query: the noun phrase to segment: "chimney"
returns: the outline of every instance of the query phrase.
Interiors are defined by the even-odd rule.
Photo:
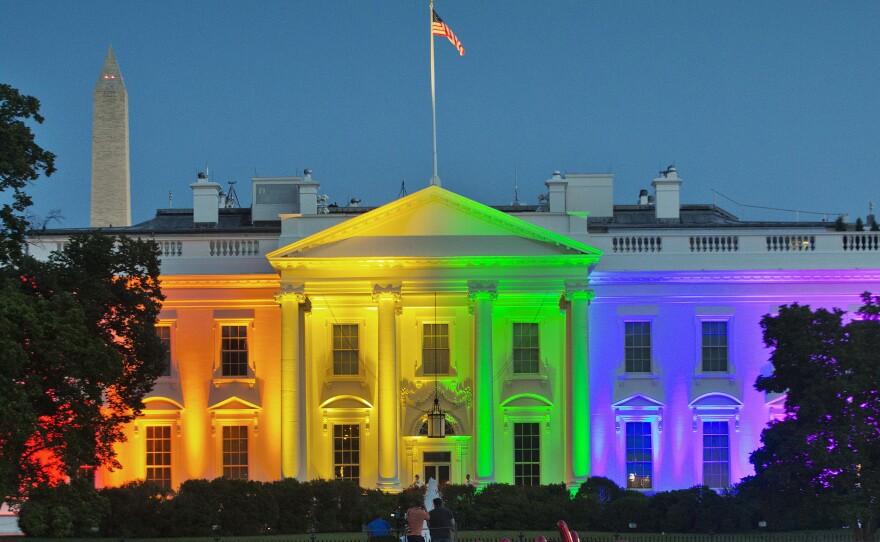
[[[312,169],[305,169],[303,173],[303,182],[299,185],[300,213],[303,215],[313,215],[317,214],[317,191],[320,185],[312,179]]]
[[[193,191],[193,221],[195,225],[216,226],[218,222],[219,210],[219,199],[221,187],[218,183],[209,182],[206,174],[199,172],[197,182],[189,184]]]
[[[567,182],[562,175],[560,171],[554,171],[551,179],[544,182],[548,188],[549,204],[549,212],[554,213],[562,213],[566,212],[566,192]]]
[[[613,174],[566,174],[565,178],[567,182],[565,198],[567,211],[578,213],[586,212],[590,218],[613,218]]]
[[[655,216],[658,221],[669,222],[680,222],[680,186],[682,181],[678,176],[675,166],[671,165],[665,171],[661,171],[659,178],[654,179],[652,186],[655,190]]]

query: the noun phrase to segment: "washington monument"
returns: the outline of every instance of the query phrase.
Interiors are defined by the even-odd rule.
[[[122,227],[131,225],[129,146],[128,105],[127,94],[114,52],[110,47],[105,59],[94,91],[93,112],[92,167],[91,192],[91,227]]]

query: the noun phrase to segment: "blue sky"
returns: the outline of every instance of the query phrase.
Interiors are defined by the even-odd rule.
[[[674,162],[683,180],[682,202],[712,203],[713,189],[743,204],[865,216],[870,201],[880,202],[880,2],[572,1],[436,0],[435,9],[458,35],[468,53],[462,58],[445,38],[435,38],[439,171],[444,187],[488,204],[511,203],[517,178],[521,202],[535,203],[552,171],[615,174],[615,202],[631,204],[662,168]],[[41,100],[46,123],[38,128],[38,142],[58,155],[58,173],[32,187],[37,214],[60,208],[68,227],[88,225],[92,94],[108,45],[113,45],[129,92],[133,221],[144,221],[167,204],[170,190],[174,207],[191,207],[190,183],[208,162],[212,180],[223,184],[236,179],[242,203],[248,206],[250,177],[294,175],[309,167],[332,203],[359,197],[364,205],[378,205],[397,197],[402,180],[410,192],[426,186],[432,171],[428,4],[425,0],[345,1],[178,2],[4,1],[0,5],[5,24],[0,36],[0,79]],[[782,214],[746,209],[719,199],[731,211],[753,219],[784,218]]]

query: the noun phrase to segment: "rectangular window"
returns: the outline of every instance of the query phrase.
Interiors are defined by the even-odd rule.
[[[728,323],[725,321],[704,321],[702,324],[702,372],[728,372]]]
[[[333,367],[334,375],[359,375],[359,370],[358,360],[359,356],[359,349],[358,324],[333,324]]]
[[[226,377],[247,376],[248,362],[247,325],[222,325],[221,348],[221,374]]]
[[[539,371],[539,328],[537,323],[513,323],[513,369],[515,374],[537,374]]]
[[[449,325],[445,323],[423,324],[423,343],[422,350],[423,372],[426,375],[449,375],[450,365]]]
[[[625,322],[625,368],[627,373],[651,373],[651,322]]]
[[[160,376],[171,376],[171,327],[167,325],[156,326],[156,331],[162,343],[165,350],[164,365],[164,369]]]
[[[223,473],[223,477],[233,479],[248,480],[248,430],[247,426],[223,426],[222,436],[223,442],[222,463]]]
[[[334,476],[337,479],[350,480],[359,485],[359,425],[355,424],[341,424],[333,426]]]
[[[703,485],[715,489],[728,488],[730,484],[729,437],[729,425],[727,421],[704,421],[703,426]]]
[[[146,426],[146,480],[153,482],[165,489],[171,489],[171,426]]]
[[[519,486],[528,485],[540,485],[540,423],[514,423],[514,483]]]
[[[627,488],[652,489],[652,441],[651,422],[626,422],[626,458]]]

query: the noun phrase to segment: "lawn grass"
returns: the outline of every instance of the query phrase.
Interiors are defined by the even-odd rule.
[[[621,533],[619,539],[628,542],[848,542],[852,540],[852,533],[848,530],[774,533],[763,532],[713,535],[705,534]],[[537,535],[543,535],[549,541],[559,542],[559,534],[554,531],[459,531],[456,542],[498,542],[505,538],[513,542],[534,542]],[[133,539],[121,539],[126,542],[130,541],[147,542],[214,542],[218,540],[225,542],[313,542],[312,534],[298,534],[296,535],[274,535],[231,537],[196,537]],[[368,542],[363,533],[316,533],[314,537],[314,542]],[[615,534],[607,532],[580,532],[580,542],[612,542]],[[66,542],[115,542],[120,539],[97,538],[74,538],[62,539]],[[59,539],[28,538],[26,542],[58,542]]]

